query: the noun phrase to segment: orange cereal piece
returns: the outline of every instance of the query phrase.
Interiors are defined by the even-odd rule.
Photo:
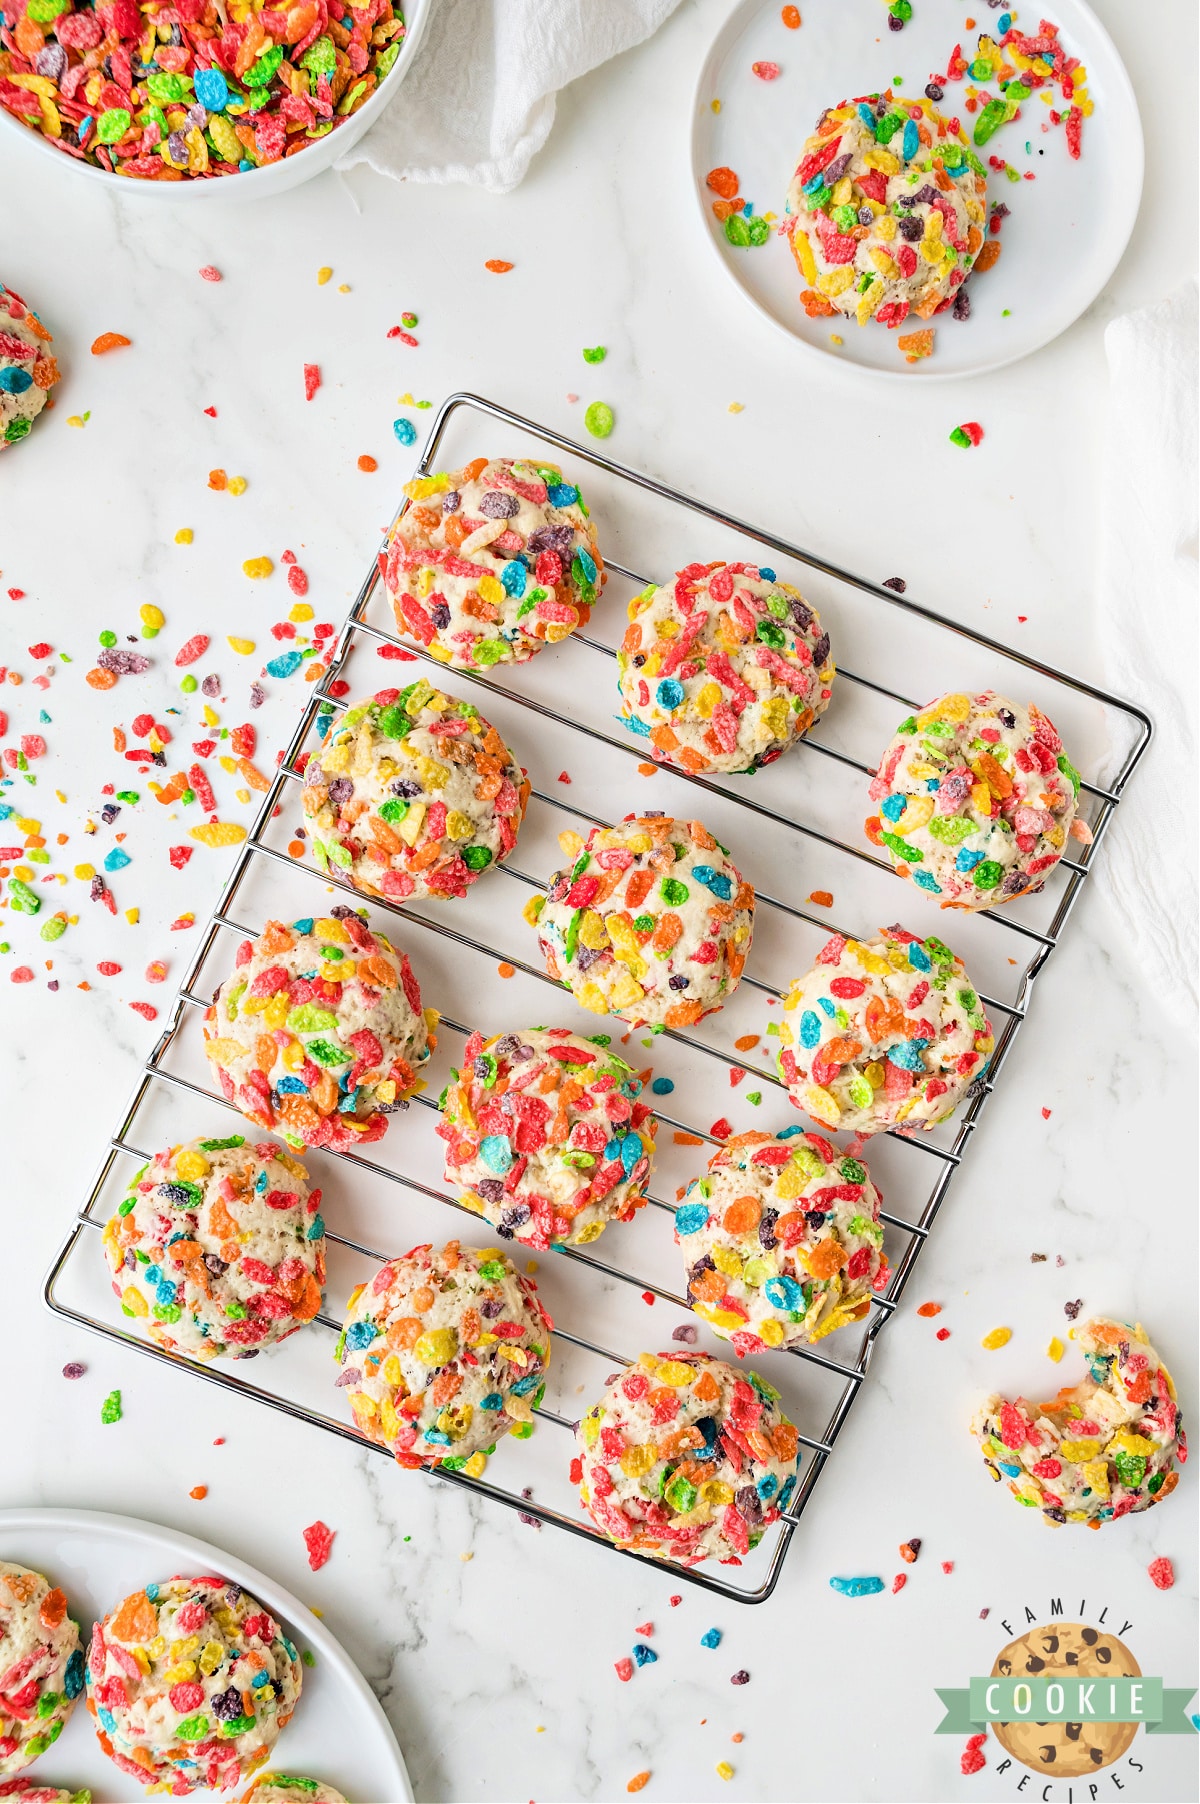
[[[727,166],[719,166],[709,171],[705,179],[707,187],[726,200],[731,200],[738,194],[739,179],[736,173]]]
[[[43,1627],[51,1630],[59,1626],[65,1618],[67,1609],[67,1600],[62,1588],[55,1587],[46,1594],[39,1608],[39,1620]]]
[[[837,311],[828,299],[813,289],[809,288],[803,291],[800,296],[801,303],[808,317],[812,318],[833,316]]]
[[[357,462],[357,468],[364,473],[371,473],[377,470],[378,466],[377,461],[374,457],[368,454],[363,454],[358,457]]]
[[[208,478],[208,487],[216,491],[224,491],[227,487],[228,480],[226,471],[220,468],[210,470]]]
[[[793,4],[783,6],[781,13],[781,18],[785,27],[791,30],[799,29],[802,23],[802,19],[798,7]]]
[[[734,1043],[736,1049],[743,1052],[751,1050],[758,1044],[759,1034],[751,1033],[737,1037]]]
[[[898,335],[897,345],[909,363],[914,363],[932,354],[935,334],[933,328],[924,328],[910,333]]]
[[[89,686],[97,690],[108,690],[116,686],[117,674],[102,667],[95,667],[86,673],[85,680]]]
[[[651,1773],[648,1769],[634,1775],[627,1783],[627,1792],[634,1793],[641,1791],[649,1781]]]
[[[490,259],[485,262],[485,268],[493,273],[507,273],[513,269],[514,263],[500,259]]]
[[[1003,247],[1000,238],[991,237],[981,247],[973,265],[973,272],[982,272],[992,268],[999,259]]]
[[[828,908],[833,906],[834,899],[831,892],[820,890],[814,890],[808,897],[809,902],[818,906]]]
[[[501,978],[508,979],[516,975],[515,967],[510,963],[506,961],[501,961],[497,967],[498,974]]]
[[[101,355],[117,348],[126,347],[130,345],[132,341],[125,335],[113,332],[106,332],[97,337],[92,344],[91,349],[92,355]]]
[[[129,1645],[143,1644],[153,1639],[158,1631],[157,1614],[144,1590],[128,1594],[106,1625],[109,1637]]]
[[[208,1487],[202,1484],[194,1487],[189,1491],[189,1497],[194,1500],[200,1501],[205,1499],[208,1494]]]
[[[918,1307],[917,1313],[920,1317],[927,1318],[935,1317],[941,1313],[942,1307],[939,1303],[931,1302],[927,1302]]]

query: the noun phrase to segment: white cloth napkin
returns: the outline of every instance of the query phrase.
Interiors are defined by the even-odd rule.
[[[1145,976],[1149,1008],[1173,1007],[1194,1026],[1197,1001],[1196,727],[1198,500],[1197,438],[1198,292],[1194,279],[1166,300],[1112,321],[1104,334],[1111,386],[1103,488],[1099,616],[1111,688],[1143,706],[1155,722],[1156,734],[1107,835],[1096,868],[1126,925],[1131,948]]]
[[[554,122],[557,90],[607,60],[652,36],[680,0],[432,0],[433,11],[413,66],[380,119],[336,166],[343,169],[365,161],[382,174],[401,180],[474,183],[499,193],[520,183],[534,154],[543,146]]]

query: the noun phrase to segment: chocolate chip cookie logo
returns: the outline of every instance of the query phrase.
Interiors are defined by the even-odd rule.
[[[1131,1650],[1117,1634],[1101,1626],[1056,1620],[1040,1624],[1026,1607],[1026,1620],[1036,1624],[1003,1646],[986,1677],[972,1677],[967,1689],[938,1689],[947,1712],[936,1733],[972,1735],[990,1729],[1008,1757],[995,1764],[998,1776],[1015,1762],[1046,1779],[1069,1781],[1101,1772],[1126,1756],[1141,1726],[1151,1735],[1192,1732],[1184,1709],[1196,1688],[1165,1688],[1161,1679],[1145,1675]],[[1051,1616],[1061,1616],[1061,1601],[1051,1602]],[[1059,1796],[1047,1787],[1042,1797]],[[1140,1762],[1127,1763],[1140,1771]]]

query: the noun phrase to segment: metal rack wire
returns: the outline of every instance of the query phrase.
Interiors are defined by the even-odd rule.
[[[958,637],[976,650],[1016,664],[1120,719],[1129,742],[1107,781],[1085,781],[1081,789],[1093,839],[1057,867],[1046,918],[997,911],[977,917],[987,934],[1002,933],[1026,953],[1011,1001],[979,990],[996,1028],[996,1048],[985,1076],[971,1090],[947,1138],[895,1133],[888,1138],[930,1182],[918,1207],[881,1217],[902,1243],[886,1293],[875,1298],[850,1357],[807,1346],[765,1357],[817,1371],[836,1386],[832,1403],[815,1432],[799,1432],[804,1457],[799,1485],[783,1520],[741,1570],[745,1584],[724,1573],[648,1562],[669,1575],[743,1603],[760,1603],[772,1594],[804,1510],[863,1383],[883,1328],[894,1313],[1026,1015],[1034,984],[1064,932],[1129,779],[1151,741],[1151,721],[1133,705],[699,501],[694,500],[485,399],[458,393],[441,405],[417,469],[429,474],[456,415],[478,433],[481,417],[602,473],[622,496],[683,510],[690,529],[708,524],[761,546],[870,600],[873,632],[907,621]],[[154,1358],[368,1448],[356,1428],[269,1383],[287,1349],[272,1356],[264,1383],[250,1381],[244,1361],[228,1368],[194,1365],[61,1293],[79,1268],[104,1268],[99,1236],[107,1214],[102,1203],[127,1159],[145,1162],[154,1148],[138,1142],[143,1112],[164,1088],[187,1107],[233,1109],[212,1087],[169,1067],[168,1060],[210,1000],[199,987],[205,966],[228,932],[253,936],[253,922],[236,918],[239,899],[261,870],[342,890],[361,905],[362,895],[333,874],[323,874],[271,843],[271,824],[302,776],[297,764],[322,714],[342,706],[343,676],[357,647],[384,646],[446,674],[443,666],[367,617],[381,579],[376,559],[355,600],[321,682],[314,684],[290,743],[234,864],[160,1036],[45,1282],[45,1302],[60,1316]],[[744,792],[745,780],[720,781],[673,771],[674,780],[753,818],[801,835],[804,842],[891,876],[890,867],[861,845]],[[497,675],[455,670],[452,676],[593,746],[641,760],[640,744],[568,714]],[[463,953],[498,960],[562,997],[562,987],[518,953],[492,945],[441,916],[371,898],[371,907],[402,918],[406,932],[432,935]],[[605,1548],[610,1545],[586,1519],[496,1480],[443,1472],[426,1476],[476,1493]],[[686,1311],[685,1296],[579,1248],[564,1248],[559,1255],[585,1271]],[[378,1156],[322,1153],[347,1168],[385,1179],[430,1202],[461,1209],[455,1198],[409,1171],[391,1170]],[[786,924],[839,932],[834,921],[757,887],[759,906]],[[910,696],[839,663],[838,683],[908,711],[919,705]],[[816,732],[804,740],[804,753],[869,778],[873,767]],[[619,1369],[631,1357],[558,1323],[554,1339]],[[733,1055],[696,1032],[667,1031],[662,1037],[692,1055],[729,1064]],[[602,818],[534,784],[531,799],[541,807],[594,825]],[[329,1242],[350,1255],[379,1263],[397,1253],[329,1230]],[[657,1106],[657,1119],[693,1144],[714,1143],[711,1133]],[[487,878],[543,890],[543,880],[521,867],[518,854]],[[616,656],[603,640],[577,632],[569,642],[594,659]],[[776,1094],[783,1089],[774,1071],[739,1059],[747,1074]],[[609,558],[609,572],[641,589],[651,578]],[[560,1431],[574,1427],[567,1415],[543,1402],[538,1418]],[[781,991],[749,971],[742,986],[777,1002]],[[441,1030],[465,1038],[471,1027],[442,1014]],[[341,1331],[337,1319],[322,1312],[316,1323],[330,1334]],[[416,1109],[437,1112],[432,1097],[417,1095]],[[652,1194],[653,1208],[671,1213],[674,1204]]]

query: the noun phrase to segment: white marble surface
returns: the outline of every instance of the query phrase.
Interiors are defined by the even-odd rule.
[[[110,880],[120,908],[140,908],[136,927],[92,904],[74,877],[50,898],[80,918],[55,946],[9,916],[0,974],[6,1083],[5,1437],[0,1502],[89,1505],[173,1523],[268,1569],[320,1609],[379,1689],[423,1799],[612,1798],[649,1767],[648,1799],[1069,1798],[1011,1769],[959,1777],[960,1738],[935,1738],[936,1685],[963,1684],[1054,1598],[1126,1634],[1144,1668],[1178,1687],[1195,1677],[1196,1511],[1193,1467],[1165,1508],[1093,1535],[1049,1532],[987,1483],[963,1425],[982,1389],[1044,1385],[1065,1299],[1148,1322],[1195,1423],[1195,1169],[1193,1044],[1162,1036],[1102,893],[1089,893],[1036,995],[1029,1023],[769,1603],[749,1611],[545,1531],[77,1331],[43,1310],[40,1281],[155,1032],[127,1003],[170,1000],[140,975],[154,957],[180,976],[190,941],[168,923],[214,904],[228,855],[202,850],[178,873],[165,853],[186,834],[110,749],[113,724],[176,705],[182,741],[201,735],[168,654],[196,629],[214,635],[226,726],[247,718],[246,693],[290,600],[281,577],[248,584],[241,560],[292,546],[309,574],[317,619],[340,620],[413,459],[391,436],[396,397],[474,388],[577,436],[590,398],[617,410],[612,455],[881,577],[900,571],[921,600],[1097,679],[1106,667],[1089,622],[1108,318],[1169,291],[1194,266],[1193,8],[1100,6],[1139,90],[1148,136],[1147,196],[1129,254],[1094,309],[1055,346],[994,378],[910,392],[852,384],[798,359],[716,279],[691,215],[684,130],[692,79],[723,6],[687,2],[655,41],[569,91],[547,149],[513,196],[392,186],[364,170],[321,178],[263,211],[221,207],[192,218],[106,200],[13,161],[5,182],[4,277],[42,309],[59,336],[66,373],[57,409],[0,468],[0,592],[0,657],[26,678],[3,692],[10,743],[51,715],[37,787],[5,793],[41,820],[58,871],[114,844],[82,833],[106,782],[142,788],[117,824],[133,862]],[[1132,1757],[1073,1794],[1171,1800],[1195,1796],[1195,1745],[1140,1735]],[[152,672],[100,697],[82,683],[102,628],[131,634],[145,600],[167,613]],[[900,1571],[896,1544],[916,1534],[925,1544],[903,1594],[850,1602],[829,1591],[831,1573]],[[267,684],[258,762],[268,767],[301,698],[298,680]],[[299,1531],[318,1515],[339,1531],[332,1562],[310,1576]],[[612,1669],[649,1618],[659,1660],[622,1687]],[[26,647],[40,639],[71,656],[39,694]],[[964,458],[945,439],[963,417],[985,423],[984,446]],[[384,338],[405,307],[420,314],[419,350]],[[1160,1595],[1145,1573],[1158,1553],[1175,1560],[1176,1589]],[[239,499],[205,488],[214,465],[249,480]],[[115,328],[135,345],[100,361],[86,347]],[[305,406],[300,364],[319,361],[326,386]],[[125,1421],[101,1428],[100,1400],[121,1387]],[[1015,1331],[1002,1353],[982,1351],[979,1337],[1001,1322]],[[257,640],[256,657],[236,659],[221,634]],[[250,818],[218,775],[226,818]],[[517,264],[501,282],[481,269],[488,256]],[[936,1325],[915,1315],[924,1297],[945,1305]],[[78,1384],[59,1376],[70,1358],[89,1366]],[[710,1625],[725,1631],[717,1652],[698,1645]],[[609,345],[597,370],[579,350]],[[1139,782],[1169,762],[1160,745]]]

